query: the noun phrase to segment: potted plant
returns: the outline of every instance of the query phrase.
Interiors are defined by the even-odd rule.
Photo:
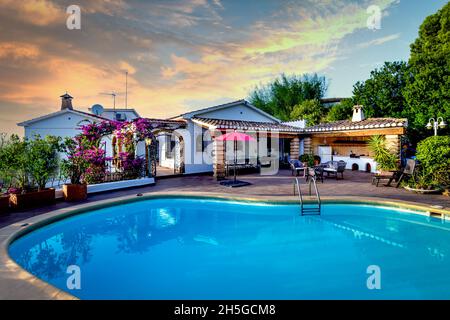
[[[89,166],[89,164],[84,156],[84,146],[82,137],[73,138],[66,138],[64,142],[64,149],[68,157],[62,161],[61,169],[62,175],[70,180],[70,184],[63,184],[63,193],[65,201],[81,201],[87,199],[87,184],[82,182],[82,178]]]
[[[313,157],[314,165],[320,165],[321,161],[321,157],[317,155],[314,155]]]
[[[9,194],[5,189],[4,191],[3,185],[0,185],[0,215],[7,212],[9,209]]]
[[[27,153],[28,141],[24,139],[20,139],[18,135],[11,135],[9,139],[2,141],[1,155],[0,156],[4,175],[3,180],[8,174],[10,178],[9,184],[7,187],[6,195],[8,195],[8,206],[12,205],[15,209],[18,207],[16,198],[22,194],[29,190],[29,175]]]
[[[309,154],[304,154],[300,156],[299,159],[303,164],[306,167],[313,167],[314,165],[314,159],[313,155]]]
[[[439,184],[436,183],[430,180],[428,176],[422,171],[418,171],[407,183],[404,187],[406,190],[417,193],[424,194],[434,194],[439,193],[443,190],[442,189]]]
[[[8,211],[9,207],[9,195],[6,191],[8,183],[10,183],[10,178],[9,169],[6,164],[6,159],[5,159],[7,148],[9,141],[6,134],[0,134],[0,214]]]
[[[390,152],[390,151],[386,146],[386,141],[384,136],[380,136],[376,135],[371,137],[368,142],[369,149],[373,153],[373,157],[377,164],[377,173],[381,175],[387,175],[392,174],[391,171],[398,169],[398,165],[399,161],[398,156]]]
[[[438,193],[450,185],[450,136],[433,136],[420,141],[417,147],[417,160],[421,163],[416,173],[404,188],[408,190],[421,193]]]
[[[31,141],[26,140],[22,141],[24,146],[22,150],[25,154],[18,156],[25,162],[22,175],[32,182],[26,187],[21,185],[22,193],[12,193],[10,196],[10,206],[15,209],[20,209],[51,204],[55,201],[55,189],[46,186],[50,179],[54,177],[57,171],[59,163],[60,138],[49,136],[43,139],[39,136],[35,136]]]
[[[1,194],[0,197],[0,214],[5,213],[9,210],[9,194]]]

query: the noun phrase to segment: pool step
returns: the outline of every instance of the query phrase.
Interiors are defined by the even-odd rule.
[[[309,193],[311,197],[311,185],[315,186],[314,187],[315,192],[316,196],[317,204],[313,205],[307,206],[304,204],[302,192],[301,190],[299,181],[297,177],[295,177],[294,184],[294,196],[296,195],[296,191],[298,192],[300,207],[301,215],[321,215],[321,201],[315,178],[316,177],[312,176],[309,179]]]

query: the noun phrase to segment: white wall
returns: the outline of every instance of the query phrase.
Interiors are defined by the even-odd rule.
[[[73,137],[81,133],[78,126],[92,122],[92,119],[78,114],[68,112],[63,114],[35,122],[25,127],[25,138],[31,139],[38,134],[43,138],[49,135],[58,136],[62,138]],[[112,156],[112,142],[110,136],[102,137],[102,142],[106,142],[106,153],[107,157]],[[61,157],[65,157],[65,154],[61,154]]]
[[[42,137],[49,135],[64,137],[73,137],[81,132],[77,129],[81,122],[90,119],[77,114],[66,112],[68,113],[61,114],[57,116],[41,120],[42,121],[35,122],[25,127],[25,137],[30,138],[37,134],[38,134]]]
[[[188,174],[213,172],[213,160],[211,154],[213,144],[211,142],[205,153],[196,149],[197,137],[202,134],[202,128],[196,124],[189,120],[187,120],[187,125],[186,129],[176,130],[175,139],[179,138],[176,136],[182,136],[185,144],[185,173]],[[166,139],[164,135],[158,136],[159,146],[159,158],[161,166],[173,169],[175,166],[175,156],[167,159],[165,154],[167,146],[166,143]],[[205,134],[205,139],[211,139],[208,129]]]

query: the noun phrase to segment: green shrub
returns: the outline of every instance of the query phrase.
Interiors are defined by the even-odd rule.
[[[312,167],[314,164],[314,156],[310,154],[304,154],[300,156],[299,159],[302,163],[307,163],[308,166]]]
[[[446,186],[450,185],[450,136],[433,136],[420,141],[417,147],[417,159],[420,163],[420,172],[422,183],[436,186]]]
[[[386,141],[384,136],[380,136],[376,135],[371,137],[368,143],[369,148],[374,155],[374,159],[377,163],[377,168],[384,170],[393,170],[397,169],[398,165],[398,157],[389,151],[386,146]]]
[[[2,132],[0,135],[0,184],[1,184],[0,188],[0,192],[6,191],[11,186],[13,178],[13,173],[7,162],[8,152],[10,141],[8,135]]]
[[[49,136],[42,140],[38,135],[34,140],[23,139],[16,135],[11,135],[9,138],[3,135],[0,144],[0,173],[2,182],[8,187],[15,187],[19,189],[23,192],[37,187],[41,189],[45,188],[45,184],[55,175],[58,169],[59,138]]]
[[[18,188],[24,191],[30,187],[30,181],[28,163],[27,155],[28,141],[25,140],[16,135],[12,135],[4,141],[1,150],[1,161],[4,174],[9,180],[10,187],[13,186]]]

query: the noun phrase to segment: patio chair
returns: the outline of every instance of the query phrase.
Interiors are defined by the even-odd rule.
[[[310,168],[306,177],[306,181],[310,180],[309,179],[309,177],[315,177],[316,179],[316,181],[322,181],[320,182],[324,183],[324,167],[320,165],[319,165],[312,168]]]
[[[303,177],[305,177],[306,173],[306,169],[302,163],[298,160],[292,160],[291,159],[290,164],[292,174],[293,176],[295,171],[297,177],[298,176],[300,175],[300,172],[303,172]]]
[[[341,175],[341,179],[345,179],[344,178],[343,174],[346,168],[347,163],[344,161],[341,160],[337,162],[330,162],[328,167],[327,167],[322,170],[327,173],[327,177],[333,176],[334,177],[335,177],[337,181],[339,177],[339,173]]]

